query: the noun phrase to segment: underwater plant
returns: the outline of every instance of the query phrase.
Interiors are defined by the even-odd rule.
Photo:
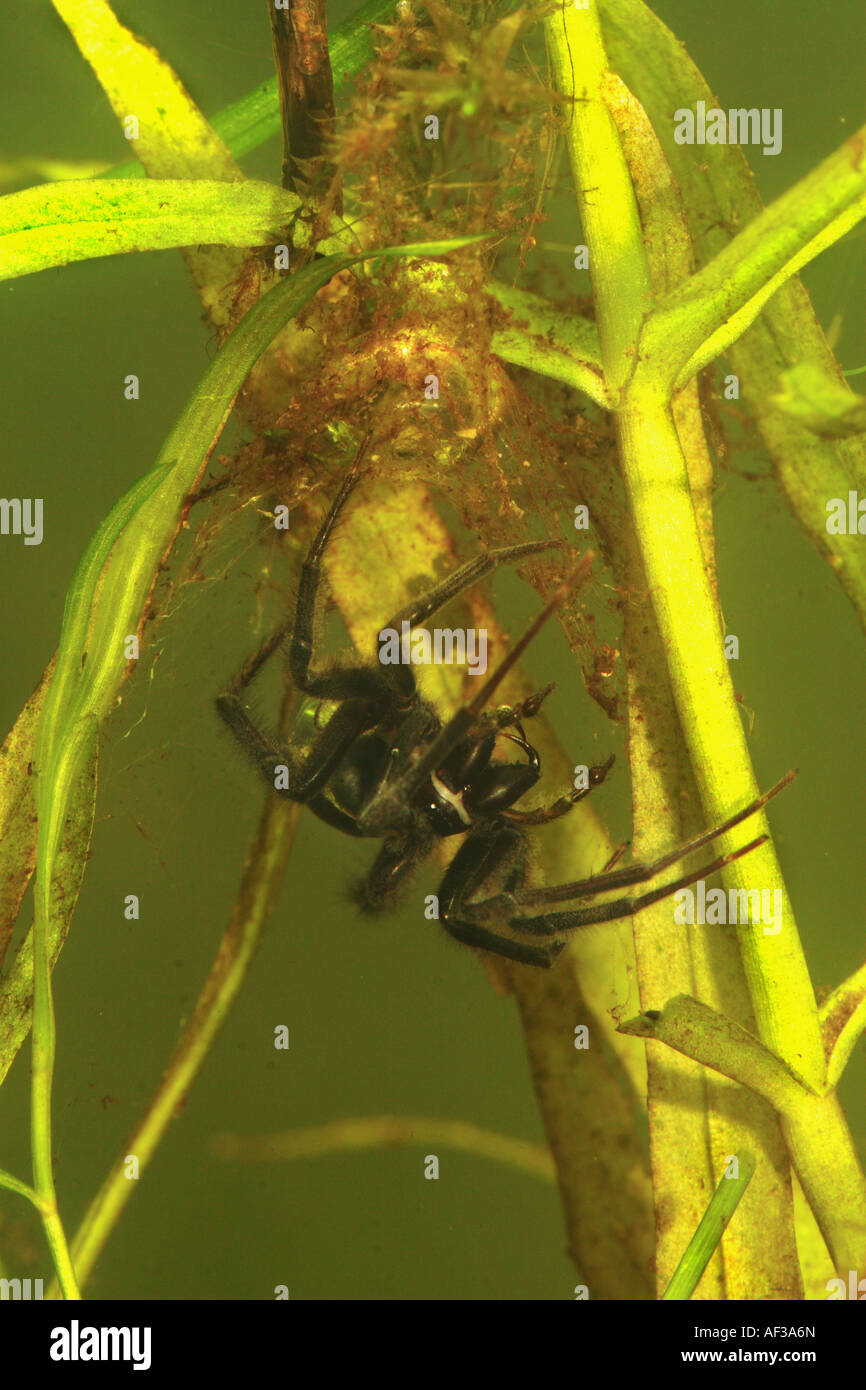
[[[35,184],[0,198],[0,273],[52,280],[115,255],[115,296],[131,262],[180,249],[211,340],[184,357],[192,389],[151,466],[128,490],[107,479],[112,502],[68,585],[57,652],[3,745],[3,975],[0,986],[0,1052],[5,1076],[32,1029],[30,1184],[15,1176],[5,1153],[0,1184],[39,1215],[62,1296],[77,1298],[211,1051],[238,1112],[188,1167],[213,1195],[288,1158],[418,1145],[411,1182],[440,1187],[446,1150],[557,1182],[579,1298],[821,1298],[866,1265],[866,1182],[837,1088],[866,1020],[866,973],[854,967],[819,1005],[771,831],[809,791],[829,733],[804,709],[798,742],[763,743],[767,695],[738,698],[748,600],[732,624],[716,522],[747,442],[767,459],[746,554],[781,514],[861,625],[866,611],[863,403],[845,381],[797,273],[856,229],[866,211],[866,129],[853,133],[764,207],[742,147],[771,163],[786,148],[781,106],[735,95],[723,106],[664,22],[641,0],[528,4],[371,0],[327,33],[318,7],[271,11],[277,76],[207,121],[164,57],[120,23],[105,0],[54,0],[54,8],[97,77],[136,161],[78,171],[43,160]],[[311,840],[297,801],[263,792],[221,736],[213,706],[228,686],[249,749],[264,722],[268,750],[321,748],[364,685],[311,689],[297,705],[299,660],[248,707],[246,681],[228,684],[254,649],[289,634],[310,545],[356,459],[364,474],[320,558],[339,623],[318,625],[326,664],[351,645],[369,668],[379,630],[477,555],[504,549],[535,594],[510,579],[452,594],[448,631],[483,632],[495,683],[449,664],[419,663],[418,683],[441,728],[484,687],[497,738],[495,780],[471,801],[449,782],[475,754],[458,744],[433,765],[442,843],[429,844],[429,877],[406,886],[400,931],[338,916],[329,881],[368,870],[372,845],[337,834],[348,792],[317,809],[329,825]],[[56,1187],[52,1098],[56,1046],[52,978],[71,925],[100,912],[89,890],[88,857],[114,834],[109,816],[129,819],[163,881],[184,869],[182,942],[150,950],[145,932],[159,915],[138,884],[145,871],[115,836],[110,874],[132,972],[110,988],[138,1055],[134,1082],[114,1075],[125,1125],[142,1109],[72,1236]],[[795,765],[801,774],[771,806],[672,873],[680,886],[627,921],[556,923],[564,947],[548,970],[524,956],[450,949],[437,939],[454,843],[503,788],[501,765],[537,754],[542,777],[510,815],[568,800],[568,811],[531,835],[530,879],[496,884],[506,898],[599,875],[658,860],[743,810]],[[447,1116],[455,1095],[405,1080],[387,1054],[396,1019],[489,1092],[516,1088],[523,1074],[499,1069],[501,1014],[480,1013],[479,992],[514,997],[547,1150]],[[285,1013],[254,1003],[233,1036],[243,1070],[257,1046],[269,1134],[246,1138],[245,1085],[220,1041],[273,917],[303,964]],[[27,542],[36,557],[55,523],[51,498],[4,498],[2,546]],[[632,798],[631,860],[597,816],[600,783],[626,785]],[[298,1059],[301,1052],[323,1124],[280,1128]],[[143,1048],[134,997],[166,992],[160,1041]],[[127,343],[117,391],[134,411],[150,391]],[[245,1288],[306,1287],[299,1267],[272,1262]],[[364,1087],[349,1077],[366,1020],[379,1023]],[[115,922],[80,963],[79,994],[109,951]],[[278,899],[289,858],[309,880],[307,896]],[[100,744],[117,801],[107,813],[95,790]],[[278,185],[275,158],[242,168],[278,132],[284,145]],[[34,927],[12,937],[33,871]],[[228,919],[221,941],[204,885],[212,877]],[[370,1189],[386,1211],[395,1191],[383,1166]],[[194,958],[181,988],[171,980],[175,950]],[[519,634],[550,608],[549,621],[523,650]],[[432,1287],[448,1297],[457,1277],[446,1262]],[[484,941],[516,938],[507,912]],[[141,768],[154,800],[147,814],[137,805]],[[380,1270],[366,1286],[374,1298],[393,1285]],[[328,1203],[310,1166],[308,1201]],[[726,859],[720,881],[703,878],[716,854]],[[335,1287],[327,1257],[314,1289]],[[290,1229],[291,1204],[267,1218]],[[755,608],[773,608],[755,577]],[[187,850],[171,858],[182,819]],[[367,980],[377,957],[382,994]],[[359,712],[356,742],[373,727]]]

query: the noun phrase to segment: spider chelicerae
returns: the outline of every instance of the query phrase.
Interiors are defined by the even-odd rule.
[[[590,556],[583,561],[472,698],[443,724],[432,704],[419,694],[411,665],[370,663],[313,671],[313,634],[323,555],[341,511],[358,482],[368,436],[345,477],[303,563],[295,615],[263,644],[217,700],[218,712],[254,765],[278,793],[305,806],[329,825],[352,836],[382,839],[382,845],[356,896],[362,910],[376,912],[389,906],[404,883],[444,836],[463,835],[463,842],[446,870],[438,894],[439,922],[458,941],[528,965],[550,967],[573,930],[630,916],[757,848],[767,840],[766,834],[673,881],[634,896],[622,896],[623,890],[642,884],[756,813],[792,779],[793,773],[718,826],[648,863],[604,870],[594,877],[552,886],[527,886],[528,829],[561,817],[608,776],[614,757],[588,770],[587,785],[537,809],[520,810],[514,805],[540,780],[540,756],[524,734],[523,723],[537,714],[552,685],[511,706],[484,709],[493,692],[570,588],[587,573]],[[313,711],[314,734],[305,751],[281,746],[250,719],[243,695],[267,661],[287,638],[290,677]],[[387,625],[392,631],[419,625],[502,563],[536,554],[560,543],[545,541],[514,545],[477,556],[402,609]],[[503,741],[519,749],[525,761],[507,762],[494,756]],[[602,903],[585,901],[613,892],[620,895]],[[317,715],[326,708],[334,710],[323,725]]]

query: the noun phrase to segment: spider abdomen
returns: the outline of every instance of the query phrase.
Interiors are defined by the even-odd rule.
[[[328,796],[340,809],[357,818],[368,800],[379,788],[384,780],[390,756],[390,743],[377,733],[368,733],[359,737],[348,751],[330,779],[328,787]]]

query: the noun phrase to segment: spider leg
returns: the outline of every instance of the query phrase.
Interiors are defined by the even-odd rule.
[[[526,697],[512,706],[504,705],[492,710],[483,712],[478,719],[472,735],[482,737],[488,733],[497,733],[510,727],[516,727],[523,737],[520,725],[523,720],[536,716],[543,702],[555,688],[555,683],[551,683],[541,690]]]
[[[312,801],[354,741],[365,731],[379,723],[393,706],[393,695],[379,670],[357,667],[335,671],[318,678],[310,678],[316,601],[321,575],[321,558],[343,506],[359,481],[359,465],[371,438],[366,435],[310,548],[302,567],[298,600],[294,618],[270,635],[236,675],[225,692],[216,699],[217,711],[248,756],[273,786],[276,766],[288,766],[290,787],[276,787],[284,795],[296,801]],[[290,631],[289,664],[296,687],[304,693],[341,702],[302,764],[292,764],[278,744],[255,725],[245,708],[241,697]],[[320,803],[312,808],[324,819],[329,819]],[[353,820],[351,833],[360,833]],[[328,823],[341,813],[335,810]]]
[[[555,539],[500,548],[475,557],[457,569],[432,589],[416,598],[390,618],[381,631],[402,632],[402,624],[407,623],[410,629],[418,627],[427,619],[502,563],[523,558],[566,543]],[[388,683],[394,686],[404,703],[409,703],[416,693],[416,682],[410,665],[395,663],[384,667],[383,674]]]
[[[410,876],[431,851],[435,842],[435,834],[418,818],[409,830],[386,838],[355,896],[362,910],[376,912],[385,907],[406,878]]]
[[[525,879],[526,867],[526,840],[520,832],[505,827],[479,829],[470,834],[463,843],[446,871],[439,889],[439,920],[444,929],[453,937],[464,944],[520,962],[548,968],[562,947],[563,943],[553,943],[549,946],[533,946],[515,941],[461,915],[467,906],[466,900],[486,882],[501,874],[506,865],[510,867],[505,880],[505,889],[514,888]]]
[[[451,934],[470,945],[477,945],[512,959],[549,966],[564,944],[560,938],[582,927],[629,918],[653,904],[710,875],[767,842],[765,834],[695,870],[639,895],[530,915],[532,908],[588,897],[642,883],[757,812],[792,780],[794,773],[789,773],[775,786],[719,826],[649,864],[632,865],[587,879],[545,888],[525,888],[526,842],[519,829],[502,824],[470,834],[447,871],[440,889],[440,919]],[[527,947],[515,942],[484,925],[491,921],[504,924],[509,931],[531,937],[554,938],[546,949]],[[480,900],[475,896],[485,885],[503,877],[504,866],[510,866],[500,891]]]
[[[453,599],[476,583],[501,564],[557,547],[561,548],[568,543],[554,539],[499,548],[476,556],[457,569],[436,586],[425,594],[418,596],[391,618],[387,626],[393,628],[399,628],[402,622],[407,622],[413,627],[419,625]]]
[[[540,807],[525,811],[510,809],[500,812],[501,818],[511,823],[526,826],[533,826],[547,823],[569,813],[577,803],[604,781],[615,760],[613,753],[604,763],[589,768],[588,786],[580,790],[576,790],[561,797],[557,801],[546,807]],[[620,850],[616,857],[623,852]]]
[[[378,669],[361,666],[340,669],[314,676],[309,673],[313,658],[313,639],[316,604],[321,580],[322,558],[339,516],[359,480],[360,463],[369,441],[368,434],[345,476],[302,565],[295,619],[289,649],[289,668],[296,687],[314,697],[337,700],[360,694],[375,698],[388,688],[395,692],[401,704],[411,704],[416,696],[416,683],[411,667],[400,663]],[[416,627],[449,601],[505,561],[522,558],[564,543],[553,540],[527,543],[498,549],[472,559],[427,593],[414,600],[391,619],[385,626],[399,631],[404,621]]]
[[[448,754],[476,728],[485,705],[497,687],[550,616],[563,602],[571,588],[588,574],[595,553],[589,552],[582,560],[568,580],[560,587],[485,682],[472,700],[459,708],[425,750],[393,783],[386,795],[381,795],[373,805],[366,810],[363,817],[367,833],[376,834],[379,823],[385,824],[385,818],[396,805],[413,802],[432,772],[436,771]]]
[[[311,797],[307,803],[307,807],[320,819],[333,828],[353,836],[361,836],[361,832],[358,826],[356,818],[338,807],[324,795],[320,793]]]
[[[292,627],[288,655],[290,672],[296,688],[314,697],[338,701],[358,697],[379,701],[384,710],[391,703],[390,684],[385,678],[384,671],[364,666],[340,668],[318,675],[311,675],[316,605],[321,579],[323,555],[341,512],[360,479],[360,464],[371,437],[369,433],[362,442],[354,460],[347,472],[302,564],[294,622],[281,629],[282,636]],[[398,668],[409,672],[409,681],[401,691],[407,702],[411,702],[415,692],[414,680],[408,668]],[[278,638],[271,650],[280,643]]]
[[[514,941],[475,924],[462,920],[449,920],[443,924],[450,935],[462,943],[471,947],[488,951],[520,963],[549,968],[565,945],[561,942],[552,943],[550,947],[534,947]]]
[[[218,712],[242,748],[270,786],[288,799],[307,803],[314,799],[360,735],[378,722],[379,710],[375,703],[365,699],[345,700],[337,709],[300,765],[263,732],[250,718],[236,693],[231,689],[217,698],[216,704]],[[277,785],[277,768],[288,769],[289,786]],[[320,809],[314,805],[313,809],[320,815]]]
[[[633,864],[586,879],[551,887],[531,888],[522,889],[517,896],[520,906],[539,905],[594,895],[612,890],[633,886],[648,881],[664,870],[732,829],[759,811],[791,782],[796,774],[792,771],[785,775],[777,784],[719,825],[647,864]],[[698,878],[709,869],[697,873]]]
[[[377,724],[388,702],[387,688],[377,679],[368,691],[362,683],[352,683],[345,698],[326,725],[301,766],[290,761],[277,742],[266,735],[251,719],[242,702],[242,695],[283,641],[290,627],[291,623],[281,625],[242,666],[224,693],[216,698],[217,711],[242,748],[270,785],[274,787],[276,767],[287,766],[290,786],[274,788],[291,800],[306,802],[315,798],[358,735]],[[359,463],[370,436],[364,441],[311,548],[312,570],[305,561],[306,599],[300,599],[294,624],[296,636],[299,628],[311,638],[313,611],[318,580],[318,561],[341,508],[356,484]]]
[[[316,796],[355,739],[394,712],[394,702],[405,708],[417,702],[417,691],[411,667],[400,665],[386,667],[354,666],[312,675],[315,615],[322,570],[322,558],[342,510],[359,480],[360,463],[371,439],[368,434],[363,441],[311,545],[302,566],[294,621],[280,626],[241,669],[227,690],[217,700],[217,710],[244,750],[268,781],[273,781],[275,767],[286,762],[279,747],[255,725],[244,708],[241,696],[291,630],[288,656],[290,672],[296,688],[315,698],[341,703],[301,767],[290,768],[290,788],[277,788],[293,799],[308,801]],[[557,542],[538,542],[498,550],[470,561],[424,597],[407,607],[392,623],[420,621],[504,560],[518,558],[546,549]],[[354,821],[352,833],[365,833]]]
[[[646,908],[703,878],[707,877],[767,842],[769,837],[765,833],[740,848],[666,884],[636,897],[618,898],[606,903],[599,903],[531,916],[513,915],[507,919],[511,929],[528,935],[557,936],[586,926],[624,919],[636,915]],[[518,896],[500,895],[481,904],[470,904],[467,908],[470,912],[482,909],[494,913],[510,899],[513,908]]]

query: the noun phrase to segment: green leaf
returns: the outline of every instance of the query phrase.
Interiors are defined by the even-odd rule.
[[[106,0],[53,0],[54,5],[106,94],[119,121],[135,120],[134,130],[123,133],[133,135],[150,176],[182,178],[206,172],[208,176],[226,181],[240,180],[244,177],[219,135],[211,127],[172,68],[157,51],[119,22]]]
[[[281,133],[281,115],[277,80],[275,75],[268,78],[252,91],[211,118],[210,125],[237,159]],[[329,36],[329,46],[335,92],[363,68],[373,55],[369,25],[384,22],[394,14],[397,0],[369,0],[349,18],[340,23]],[[105,176],[112,178],[140,178],[145,173],[140,162],[125,163],[108,170]]]
[[[785,371],[780,380],[782,389],[771,397],[772,402],[788,415],[798,420],[812,432],[824,438],[843,438],[866,432],[866,399],[853,393],[841,382],[831,377],[815,364],[804,362]]]
[[[583,392],[604,409],[611,408],[602,368],[596,324],[577,314],[561,310],[544,297],[491,280],[485,290],[507,312],[508,318],[496,325],[492,340],[492,351],[506,361],[563,382]]]
[[[739,1173],[737,1177],[723,1176],[662,1297],[663,1300],[687,1300],[691,1297],[708,1263],[720,1242],[725,1229],[745,1192],[755,1171],[756,1163],[754,1156],[749,1151],[742,1151],[737,1157]]]
[[[205,244],[246,247],[265,244],[279,236],[299,205],[297,197],[272,184],[254,181],[228,183],[212,180],[162,180],[126,181],[84,180],[42,185],[0,198],[0,280],[74,262],[111,254]]]
[[[642,334],[640,371],[680,386],[732,344],[737,341],[784,282],[866,216],[866,170],[862,167],[859,151],[866,137],[866,127],[862,127],[818,166],[766,208],[686,284],[672,293],[650,314]]]

